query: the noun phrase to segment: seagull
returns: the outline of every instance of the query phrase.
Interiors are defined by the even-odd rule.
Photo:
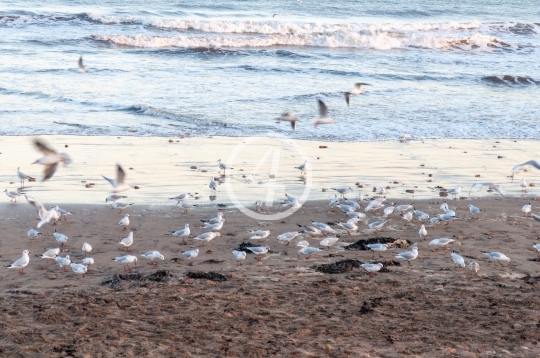
[[[296,129],[296,124],[299,119],[289,111],[285,111],[280,117],[276,119],[279,124],[281,121],[285,121],[290,123],[293,130],[294,132]]]
[[[533,214],[531,214],[531,215],[535,221],[540,222],[540,216]]]
[[[81,274],[83,278],[87,272],[87,266],[83,265],[85,264],[79,264],[71,262],[70,266],[75,274]]]
[[[37,150],[43,153],[44,157],[37,160],[31,164],[40,164],[45,165],[42,182],[52,178],[58,167],[58,163],[62,162],[66,165],[72,164],[72,159],[68,154],[64,153],[58,153],[54,150],[47,146],[45,142],[40,139],[36,138],[33,143]]]
[[[20,167],[18,167],[17,170],[17,176],[19,179],[21,183],[21,186],[23,189],[24,185],[24,181],[26,180],[33,179],[33,178],[25,174],[20,171]]]
[[[118,214],[122,214],[122,211],[129,207],[130,206],[135,204],[133,203],[128,203],[118,202],[119,201],[112,203],[112,207],[113,209],[117,209],[119,210]]]
[[[353,189],[350,187],[343,187],[341,188],[332,188],[332,190],[334,190],[341,194],[342,198],[345,196],[343,195],[353,192]]]
[[[318,248],[312,247],[307,246],[302,248],[298,251],[298,258],[300,258],[300,255],[303,254],[307,255],[304,260],[308,260],[311,256],[314,253],[322,251],[322,250]]]
[[[509,263],[511,262],[510,258],[503,254],[499,252],[484,252],[482,251],[483,254],[489,257],[494,260],[499,261],[508,261]],[[499,262],[501,265],[502,267],[502,263]]]
[[[55,237],[56,241],[60,242],[62,247],[65,244],[63,243],[67,243],[68,239],[69,238],[65,235],[60,233],[55,229],[53,233],[53,234]]]
[[[81,73],[86,73],[87,71],[87,70],[84,65],[83,62],[83,58],[84,57],[80,56],[78,62],[78,72]]]
[[[407,261],[410,267],[411,265],[410,261],[416,259],[418,256],[418,248],[415,246],[413,246],[411,251],[409,251],[397,254],[395,257],[395,258],[400,259],[407,260]]]
[[[125,172],[122,167],[118,163],[116,166],[116,179],[114,179],[108,178],[102,175],[101,176],[111,184],[113,188],[111,192],[114,193],[119,193],[127,190],[131,188],[132,187],[126,184],[125,183]]]
[[[266,255],[270,249],[268,246],[264,246],[266,247],[258,246],[260,247],[247,247],[245,248],[251,251],[257,255],[257,260],[260,261],[261,259],[261,255]]]
[[[375,252],[377,252],[379,253],[379,257],[382,258],[381,252],[386,251],[388,248],[388,244],[376,243],[374,244],[367,244],[366,247],[367,247],[371,250],[373,255],[371,256],[373,257],[375,256]]]
[[[298,232],[287,232],[277,236],[277,240],[283,243],[287,242],[286,243],[285,245],[287,246],[289,245],[291,240],[292,240],[297,236],[301,234]]]
[[[441,247],[439,246],[444,246],[445,251],[446,249],[446,245],[454,241],[455,241],[455,239],[445,238],[439,238],[435,239],[434,238],[431,242],[430,240],[429,246],[436,246]]]
[[[267,238],[270,234],[270,231],[268,230],[265,231],[261,230],[252,230],[250,231],[249,232],[254,235],[253,236],[249,238],[253,240],[258,240]]]
[[[256,206],[255,209],[256,212],[262,212],[263,210],[264,202],[260,200],[256,200],[255,205]]]
[[[537,252],[538,257],[540,260],[540,245],[539,243],[535,243],[533,246],[533,247]]]
[[[82,264],[87,266],[87,271],[90,271],[89,266],[94,264],[94,259],[90,257],[86,257],[82,260]]]
[[[315,118],[312,124],[315,127],[322,124],[330,124],[334,123],[334,120],[328,116],[328,109],[324,102],[319,99],[318,101],[319,113],[319,117]]]
[[[299,224],[296,224],[300,227],[303,228],[303,232],[309,236],[309,238],[312,238],[314,236],[323,236],[323,232],[319,229],[317,227],[311,226],[303,226]]]
[[[153,265],[157,265],[157,263],[153,261],[155,260],[153,259],[160,259],[164,261],[165,259],[163,255],[158,251],[156,250],[152,250],[142,254],[140,255],[145,258],[150,259],[150,263],[149,264]]]
[[[335,235],[336,233],[328,224],[312,221],[311,221],[313,225],[314,225],[320,230],[328,234],[332,234]]]
[[[395,206],[395,210],[398,214],[402,214],[406,211],[414,208],[412,204],[404,204],[400,205],[399,204],[396,208]]]
[[[18,190],[12,191],[8,191],[6,188],[4,191],[9,198],[11,198],[11,202],[17,202],[17,197],[21,195],[22,193]]]
[[[36,209],[38,217],[43,220],[43,218],[47,217],[48,221],[43,222],[43,223],[48,222],[52,219],[52,213],[46,210],[43,204],[29,195],[25,195],[26,200],[27,199],[28,203],[32,205]]]
[[[444,211],[446,213],[447,210],[449,210],[449,207],[447,203],[446,202],[445,200],[440,206],[440,210]]]
[[[22,251],[22,257],[18,259],[13,263],[11,265],[7,265],[6,267],[11,268],[17,268],[20,275],[21,274],[25,274],[24,272],[24,268],[28,265],[29,261],[29,253],[31,253],[27,250]]]
[[[133,244],[134,240],[132,231],[131,230],[127,237],[122,239],[119,243],[119,244],[123,246],[125,251],[129,251],[129,247]]]
[[[378,263],[376,264],[361,264],[360,266],[364,268],[368,273],[372,278],[374,274],[372,273],[377,272],[383,267],[383,265],[382,263]]]
[[[364,209],[364,212],[375,211],[385,207],[385,206],[382,201],[375,199],[376,200],[372,200]]]
[[[306,169],[308,161],[309,160],[305,160],[303,164],[293,168],[300,170],[301,171],[301,175],[305,175],[307,174]]]
[[[404,134],[399,137],[399,141],[403,143],[404,142],[405,142],[409,141],[413,139],[411,135],[409,134]]]
[[[345,213],[349,218],[355,218],[362,219],[366,217],[367,216],[363,213],[358,212],[354,211],[350,211]]]
[[[220,222],[213,224],[208,223],[204,223],[203,228],[205,229],[209,229],[212,231],[216,232],[221,230],[225,221],[223,218]]]
[[[190,209],[197,205],[195,205],[184,201],[179,201],[176,205],[180,208],[181,208],[183,213],[187,214],[189,209]]]
[[[237,262],[237,266],[242,265],[241,261],[245,260],[246,256],[246,252],[244,251],[233,250],[232,252]]]
[[[469,204],[468,207],[470,211],[473,215],[476,215],[483,211],[484,210],[479,209],[479,208],[474,206],[471,204]]]
[[[426,230],[424,225],[421,225],[421,228],[419,230],[419,235],[421,239],[425,239],[427,235],[427,230]]]
[[[222,212],[218,212],[216,217],[213,218],[208,220],[200,220],[204,223],[215,224],[221,222],[223,218],[223,214]]]
[[[465,263],[464,258],[456,253],[454,252],[456,251],[452,250],[451,255],[453,262],[457,265],[463,268],[465,267]]]
[[[137,263],[137,257],[132,255],[123,255],[125,256],[116,257],[113,259],[111,260],[115,261],[124,265],[124,271],[127,271],[131,272],[131,267],[130,269],[129,264],[134,263],[135,266]],[[127,270],[126,269],[127,266]]]
[[[220,169],[218,173],[221,173],[222,169],[224,172],[224,174],[226,174],[226,170],[229,169],[234,169],[232,168],[231,168],[227,165],[220,160],[222,159],[218,159],[218,165],[219,169]]]
[[[171,198],[168,199],[173,200],[182,201],[186,199],[193,198],[193,195],[190,193],[183,193]]]
[[[46,251],[42,254],[40,258],[45,258],[47,261],[47,263],[49,259],[53,259],[53,261],[60,252],[60,248],[54,248]]]
[[[105,202],[112,201],[114,203],[118,200],[125,198],[127,198],[127,196],[123,196],[115,194],[112,194],[107,197]]]
[[[353,200],[345,198],[344,197],[345,201],[344,199],[345,204],[346,204],[352,207],[356,210],[361,209],[361,207],[358,201]],[[337,200],[337,195],[336,198]]]
[[[531,212],[532,208],[531,204],[529,203],[525,205],[522,208],[522,210],[524,214],[524,216],[526,216]]]
[[[211,244],[211,242],[209,242],[215,238],[215,237],[219,237],[222,235],[218,232],[208,232],[200,234],[196,237],[193,238],[193,239],[202,241],[203,242],[201,246],[204,246],[204,243],[207,242]]]
[[[356,224],[358,223],[359,219],[357,218],[351,218],[345,223],[340,222],[336,224],[347,230],[348,235],[351,236],[350,232],[352,231],[356,231],[358,230],[358,226]]]
[[[71,263],[70,256],[68,255],[64,256],[66,257],[57,256],[54,258],[55,260],[64,271],[68,271],[66,269],[66,266],[69,266]]]
[[[409,222],[413,219],[413,215],[412,211],[409,211],[404,214],[403,214],[402,218],[408,222]]]
[[[330,247],[330,246],[334,245],[338,240],[338,238],[336,237],[329,237],[327,238],[326,238],[321,241],[320,240],[320,245],[327,248],[329,251]]]
[[[217,185],[214,179],[214,177],[211,177],[210,184],[209,182],[209,187],[211,190],[211,194],[215,195],[216,193]]]
[[[183,241],[184,246],[185,245],[187,244],[185,240],[185,238],[188,238],[190,234],[189,224],[185,224],[185,228],[180,230],[174,231],[172,233],[173,236],[181,237]]]
[[[521,170],[527,170],[532,167],[537,168],[535,169],[540,169],[540,162],[539,162],[535,160],[530,160],[526,162],[515,166],[515,167],[512,168],[511,175],[512,181],[513,181],[515,173],[519,172]]]
[[[346,213],[350,212],[354,212],[355,209],[351,206],[343,204],[341,204],[337,205],[342,212],[346,214]]]
[[[304,248],[309,246],[309,242],[306,240],[302,240],[298,242],[296,246],[299,247],[300,247]]]
[[[381,221],[376,221],[372,223],[368,224],[369,229],[374,230],[377,232],[382,228],[387,221],[385,220],[379,220]]]
[[[57,211],[58,214],[60,214],[60,218],[64,218],[64,221],[67,221],[67,217],[68,215],[72,215],[74,214],[70,212],[60,208],[58,208]]]
[[[447,226],[451,221],[458,219],[455,215],[454,213],[449,213],[447,214],[439,214],[437,215],[439,220],[441,221],[445,221]]]
[[[452,195],[453,199],[456,199],[457,195],[459,195],[460,192],[462,187],[460,186],[455,187],[457,188],[448,189],[447,192],[450,195]]]
[[[523,178],[520,184],[520,185],[522,189],[522,194],[528,193],[527,192],[527,183],[525,179],[526,178]]]
[[[123,218],[118,222],[118,225],[122,225],[123,227],[123,231],[125,231],[130,223],[129,216],[129,214],[125,214]]]
[[[395,209],[394,203],[393,202],[390,204],[391,205],[384,208],[384,217],[387,217],[393,213]]]
[[[385,195],[386,193],[386,189],[383,187],[379,187],[375,190],[377,190],[376,193],[380,195]]]
[[[82,251],[83,251],[86,258],[87,254],[91,252],[92,251],[92,247],[89,243],[85,242],[84,242],[82,247]]]
[[[471,187],[469,194],[469,197],[473,188],[481,188],[486,187],[498,193],[502,196],[505,196],[504,192],[500,189],[499,185],[492,182],[480,182],[478,183],[474,183]]]
[[[440,221],[439,217],[434,217],[430,218],[430,220],[431,224],[436,225],[437,225]]]
[[[418,220],[422,221],[427,220],[429,219],[429,215],[419,210],[416,210],[413,206],[413,211],[416,216],[417,216]]]
[[[363,94],[363,91],[361,90],[361,86],[366,85],[371,86],[370,84],[364,83],[355,83],[354,87],[351,91],[347,92],[344,93],[344,95],[347,105],[349,105],[349,99],[350,95],[356,95]]]
[[[470,262],[468,266],[468,269],[475,272],[476,275],[479,270],[479,268],[480,268],[478,263],[473,261],[474,262]]]
[[[41,219],[39,223],[37,224],[37,228],[40,228],[46,223],[50,224],[53,223],[52,225],[56,225],[56,221],[59,216],[58,210],[58,206],[56,206],[47,211],[42,215],[41,214]]]

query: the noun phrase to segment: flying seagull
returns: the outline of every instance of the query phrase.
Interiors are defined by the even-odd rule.
[[[328,109],[324,102],[323,101],[319,99],[318,102],[319,111],[319,115],[318,117],[314,119],[313,123],[312,123],[314,127],[316,127],[321,124],[330,124],[334,123],[334,120],[328,116]]]
[[[82,73],[86,73],[87,71],[87,70],[84,65],[83,62],[83,58],[81,55],[78,61],[78,72]]]
[[[511,176],[513,181],[515,173],[519,172],[521,170],[526,170],[532,168],[530,167],[535,167],[536,169],[540,169],[540,162],[539,162],[535,160],[530,160],[526,162],[515,166],[516,167],[513,167]]]
[[[372,86],[370,84],[364,83],[355,83],[354,87],[351,91],[347,92],[344,94],[347,105],[349,105],[349,99],[350,95],[356,95],[363,94],[363,91],[361,90],[361,86],[366,85]]]
[[[299,119],[289,111],[285,111],[280,117],[276,119],[279,124],[281,121],[285,121],[290,123],[293,130],[295,131],[296,129],[296,123]]]
[[[115,180],[110,178],[108,178],[102,175],[102,177],[106,180],[113,186],[112,193],[118,193],[127,190],[131,188],[130,186],[124,183],[125,177],[125,173],[123,169],[120,165],[121,164],[117,164],[116,167],[116,178]]]
[[[47,145],[42,139],[36,138],[33,143],[37,150],[43,153],[44,157],[37,160],[31,164],[40,164],[45,165],[42,182],[52,178],[58,167],[58,163],[63,162],[65,166],[72,163],[71,157],[65,153],[58,153]]]

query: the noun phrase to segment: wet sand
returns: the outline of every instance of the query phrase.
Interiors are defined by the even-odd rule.
[[[276,236],[313,220],[326,222],[345,221],[346,215],[330,212],[327,201],[311,201],[290,217],[270,224],[271,236],[260,242],[273,250],[264,260],[257,261],[251,253],[238,268],[230,251],[249,238],[247,230],[264,228],[265,224],[245,216],[232,206],[222,209],[226,222],[219,238],[204,246],[191,267],[180,253],[201,245],[190,238],[187,246],[169,233],[190,223],[193,236],[202,232],[200,219],[214,217],[219,209],[213,204],[197,207],[185,215],[171,202],[167,205],[138,205],[128,209],[135,238],[131,251],[137,255],[151,249],[158,249],[166,258],[155,266],[140,258],[132,273],[147,276],[164,269],[170,275],[159,281],[122,280],[115,285],[101,284],[117,274],[124,274],[122,266],[110,259],[124,254],[118,242],[127,235],[117,223],[122,218],[107,205],[63,205],[75,214],[57,225],[42,227],[43,237],[29,241],[25,232],[38,221],[33,208],[22,199],[19,203],[1,205],[1,263],[6,266],[19,257],[23,249],[31,250],[31,259],[24,276],[11,269],[1,269],[3,288],[0,293],[2,334],[0,347],[2,355],[14,357],[43,356],[103,357],[132,356],[154,357],[267,356],[296,357],[476,357],[499,356],[537,357],[540,353],[538,328],[540,304],[537,298],[540,281],[539,264],[532,246],[540,234],[540,224],[522,216],[521,207],[530,201],[537,213],[540,203],[528,195],[521,198],[493,198],[447,201],[460,219],[448,225],[427,226],[428,240],[422,242],[418,236],[419,223],[415,219],[408,227],[402,218],[394,215],[380,233],[369,233],[364,222],[352,237],[340,230],[338,243],[329,250],[305,260],[297,257],[296,239],[288,246],[277,243]],[[420,254],[410,267],[405,262],[371,278],[359,267],[341,274],[327,274],[315,271],[312,266],[348,259],[370,262],[371,252],[345,250],[344,245],[377,236],[405,239],[418,244]],[[77,279],[72,271],[63,272],[58,266],[37,257],[48,248],[57,247],[52,232],[54,228],[70,237],[64,251],[78,263],[83,257],[80,246],[87,240],[94,248],[91,255],[96,262],[86,277]],[[450,255],[451,248],[481,265],[478,276],[467,270],[454,268]],[[439,212],[440,199],[414,200],[415,206],[433,216]],[[480,251],[501,251],[512,259],[511,266],[491,263]],[[429,239],[450,236],[457,240],[446,250],[432,251],[428,246]],[[224,276],[226,281],[187,278],[188,271],[216,272]],[[467,210],[469,202],[485,210],[476,220]],[[393,248],[382,254],[386,261],[405,249]],[[369,223],[382,215],[369,213]],[[410,203],[409,199],[397,199],[395,204]],[[314,247],[320,240],[307,238]]]

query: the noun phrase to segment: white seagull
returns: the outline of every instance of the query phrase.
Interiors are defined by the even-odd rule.
[[[106,204],[108,201],[112,201],[114,203],[119,200],[125,198],[127,198],[127,196],[124,196],[116,194],[110,194],[106,199]]]
[[[190,193],[183,193],[171,198],[168,199],[173,200],[182,201],[191,198],[193,198],[193,195]]]
[[[219,169],[220,169],[218,173],[221,173],[222,169],[225,175],[226,174],[226,170],[229,169],[234,169],[232,168],[231,168],[227,165],[220,160],[222,159],[218,159],[218,165]]]
[[[494,191],[498,193],[502,196],[505,196],[504,192],[500,189],[499,185],[492,182],[481,182],[477,183],[474,183],[471,187],[469,194],[469,197],[473,188],[477,188],[477,189],[486,187],[489,189]]]
[[[377,252],[379,253],[379,257],[382,258],[381,252],[385,251],[388,249],[388,245],[387,244],[379,243],[376,243],[372,244],[367,244],[366,247],[368,247],[372,252],[372,257],[375,257],[375,252]]]
[[[319,222],[312,221],[313,226],[314,225],[320,230],[325,233],[335,235],[336,233],[328,224]]]
[[[306,169],[308,161],[309,160],[305,160],[303,164],[293,168],[300,170],[301,171],[301,175],[305,175],[307,174]]]
[[[217,237],[221,237],[221,234],[218,232],[205,232],[207,233],[203,233],[193,238],[193,239],[202,241],[202,247],[207,242],[211,244],[212,244],[211,241],[212,240]]]
[[[288,122],[290,123],[293,130],[295,131],[296,129],[296,124],[299,119],[289,111],[285,111],[280,117],[276,119],[279,124],[282,121]]]
[[[484,210],[479,209],[479,208],[474,206],[471,204],[469,204],[468,207],[470,211],[473,215],[473,216],[478,214]]]
[[[143,257],[150,260],[149,264],[153,265],[157,265],[157,263],[153,260],[158,259],[165,260],[164,256],[158,251],[157,250],[153,250],[142,254],[140,255]]]
[[[357,218],[351,218],[345,223],[340,222],[336,224],[338,225],[344,229],[347,230],[348,235],[351,236],[351,231],[356,231],[358,230],[358,226],[356,224],[358,223],[359,219]]]
[[[538,257],[540,260],[540,245],[539,243],[535,243],[534,245],[533,243],[533,247],[537,252]]]
[[[269,230],[263,231],[265,230],[253,230],[249,231],[253,236],[250,237],[251,240],[259,240],[267,238],[270,234],[270,232]]]
[[[465,267],[465,263],[464,258],[456,253],[454,252],[456,251],[452,250],[451,255],[453,261],[455,265],[457,265],[463,268]]]
[[[328,250],[329,250],[331,246],[335,244],[338,240],[338,238],[336,237],[330,237],[326,238],[321,241],[320,242],[320,246],[326,247],[327,249]]]
[[[524,216],[526,216],[531,213],[532,207],[530,203],[525,205],[522,208],[522,210],[524,214]]]
[[[102,175],[102,177],[106,180],[111,184],[113,188],[111,192],[113,193],[117,193],[125,191],[131,188],[131,186],[130,186],[125,183],[125,172],[122,167],[118,163],[116,166],[116,179],[114,179],[108,178]]]
[[[334,120],[328,116],[328,109],[324,102],[319,99],[318,101],[319,115],[312,123],[315,128],[319,125],[324,124],[330,124],[334,123]]]
[[[122,202],[116,201],[112,204],[112,208],[114,209],[118,209],[119,210],[118,214],[122,214],[123,210],[124,210],[130,206],[135,204],[133,203],[124,203]]]
[[[511,259],[505,255],[499,252],[481,252],[485,255],[496,261],[498,260],[502,267],[502,263],[500,261],[506,261],[511,262]]]
[[[87,266],[87,271],[90,271],[89,266],[94,264],[94,259],[90,257],[86,257],[82,260],[82,264]]]
[[[118,226],[119,225],[123,226],[123,230],[124,232],[127,228],[128,225],[129,227],[130,222],[129,218],[129,214],[125,214],[123,218],[118,222]]]
[[[78,72],[80,73],[84,73],[88,72],[83,63],[83,58],[84,57],[80,56],[78,62]]]
[[[421,239],[425,239],[427,235],[427,230],[426,230],[424,225],[423,224],[419,230],[419,235]]]
[[[204,223],[215,224],[221,222],[221,221],[223,218],[223,214],[222,212],[218,212],[216,217],[212,218],[208,220],[200,220]]]
[[[349,105],[349,101],[350,95],[358,95],[363,94],[363,92],[361,88],[361,86],[366,85],[371,86],[370,84],[364,83],[355,83],[353,89],[348,92],[345,92],[344,95],[347,105]]]
[[[31,253],[27,250],[22,251],[22,257],[18,259],[13,263],[11,265],[7,265],[6,267],[11,268],[17,268],[20,275],[21,274],[25,274],[24,272],[24,268],[28,265],[29,261],[29,253]]]
[[[383,264],[381,263],[377,263],[375,264],[361,264],[360,266],[364,268],[368,273],[372,278],[374,274],[374,272],[380,271],[380,270],[383,266]]]
[[[418,256],[418,248],[415,246],[413,246],[411,251],[404,252],[402,253],[396,254],[395,258],[400,259],[407,260],[407,261],[410,267],[411,264],[410,261],[416,259]]]
[[[539,162],[535,160],[530,160],[526,162],[515,166],[516,167],[513,167],[511,172],[512,182],[514,178],[514,176],[515,174],[521,170],[527,170],[533,167],[537,169],[540,169],[540,162]]]
[[[18,190],[12,191],[5,189],[4,191],[9,198],[12,199],[9,201],[13,202],[17,202],[17,197],[21,195],[22,193]]]
[[[298,232],[287,232],[277,236],[277,240],[282,243],[286,243],[285,244],[287,247],[289,245],[291,240],[292,240],[297,236],[301,234]]]
[[[190,231],[189,224],[185,224],[185,228],[180,230],[174,231],[172,233],[173,236],[181,237],[183,241],[184,246],[185,245],[187,244],[185,240],[185,238],[188,238],[190,234]]]
[[[304,260],[308,260],[311,256],[314,253],[322,251],[322,250],[318,248],[312,247],[307,246],[302,248],[298,251],[298,257],[299,259],[301,254],[307,255]]]
[[[90,253],[92,251],[92,247],[89,243],[85,242],[84,242],[81,250],[84,252],[84,256],[86,257],[88,253]]]
[[[116,257],[113,259],[112,260],[122,264],[124,265],[124,271],[128,271],[131,272],[131,267],[130,269],[129,264],[134,263],[135,266],[137,263],[137,257],[133,255],[123,255],[125,256]]]
[[[60,233],[55,229],[53,233],[53,234],[55,237],[56,241],[60,242],[62,247],[68,241],[68,237],[65,235]]]
[[[474,262],[470,262],[468,266],[468,269],[475,272],[475,274],[477,274],[479,270],[480,267],[478,263],[473,261]]]
[[[48,263],[49,258],[50,259],[53,259],[53,261],[60,252],[60,248],[54,248],[46,251],[41,255],[41,258],[45,258]]]
[[[85,264],[79,264],[71,262],[70,266],[75,274],[77,275],[81,274],[83,278],[84,277],[87,272],[87,266],[83,265]],[[78,280],[78,277],[77,278]]]
[[[119,243],[121,245],[122,245],[125,251],[129,251],[129,248],[134,242],[133,232],[131,231],[130,231],[127,237],[122,239]]]
[[[377,221],[368,224],[369,229],[373,230],[376,232],[378,232],[384,226],[387,221],[385,220],[379,220],[381,221]]]
[[[62,162],[66,165],[73,163],[69,155],[65,153],[58,153],[54,150],[52,148],[48,147],[46,143],[40,139],[36,138],[33,143],[37,150],[41,151],[43,154],[45,156],[37,160],[33,164],[40,164],[45,165],[42,182],[52,178],[57,169],[59,163]]]
[[[33,179],[33,178],[25,174],[20,171],[20,167],[18,167],[17,170],[17,176],[21,183],[21,187],[24,187],[24,181],[26,180]]]
[[[220,222],[212,224],[210,223],[204,223],[203,226],[204,229],[208,229],[215,232],[221,230],[225,221],[223,218]]]
[[[445,238],[437,238],[430,241],[429,246],[434,246],[439,247],[444,246],[445,251],[446,249],[448,244],[455,241],[455,239]]]
[[[455,187],[457,188],[448,189],[447,192],[450,195],[452,195],[453,199],[456,199],[457,195],[459,195],[460,192],[462,187],[460,186]]]
[[[209,182],[209,187],[211,190],[211,194],[214,195],[216,194],[217,185],[214,179],[214,177],[211,177],[210,184]]]
[[[261,255],[266,255],[270,249],[268,246],[263,247],[261,246],[257,247],[246,247],[246,249],[248,249],[257,255],[256,259],[260,261],[262,259]]]
[[[520,184],[520,185],[522,189],[522,194],[528,193],[527,192],[527,185],[528,185],[525,179],[526,178],[523,178]]]
[[[67,271],[66,268],[67,265],[68,267],[71,263],[70,256],[68,255],[64,256],[66,257],[57,256],[56,255],[55,260],[64,271]]]
[[[393,213],[395,209],[394,203],[393,202],[390,204],[391,205],[384,208],[384,217],[387,217]]]
[[[237,266],[242,265],[242,261],[245,260],[246,256],[246,252],[244,251],[233,250],[232,252],[237,262]]]
[[[33,229],[32,227],[27,233],[28,237],[32,238],[39,237],[42,233],[38,231]]]

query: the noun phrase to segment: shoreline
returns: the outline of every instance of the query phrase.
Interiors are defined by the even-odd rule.
[[[168,203],[167,198],[186,192],[197,193],[201,200],[194,200],[200,205],[218,203],[231,204],[231,189],[240,202],[251,205],[256,200],[265,200],[272,190],[274,203],[283,200],[285,192],[296,197],[304,195],[307,200],[329,200],[335,195],[331,188],[349,186],[354,189],[354,196],[361,193],[366,197],[372,197],[374,187],[385,187],[387,198],[401,200],[439,198],[438,187],[451,188],[462,185],[461,197],[467,197],[472,183],[486,181],[496,182],[509,197],[521,194],[519,183],[521,176],[534,183],[536,172],[521,174],[511,184],[509,176],[511,168],[534,157],[538,141],[444,140],[414,141],[403,143],[396,141],[372,142],[324,142],[269,138],[197,137],[193,138],[135,137],[41,136],[59,152],[66,151],[73,159],[73,164],[67,167],[60,166],[52,180],[40,183],[42,166],[29,165],[41,155],[32,148],[30,136],[4,137],[0,139],[0,150],[2,161],[0,165],[0,184],[11,191],[17,187],[16,168],[20,166],[21,171],[37,179],[36,183],[27,183],[27,192],[46,203],[100,203],[109,194],[110,186],[100,175],[113,177],[115,164],[120,162],[126,171],[128,183],[141,189],[124,191],[130,201],[149,204]],[[234,168],[217,189],[216,201],[211,200],[208,185],[211,177],[219,178],[216,159],[221,159]],[[301,176],[295,167],[303,164],[304,158],[309,158],[308,166],[311,171],[311,190],[305,191],[309,176]],[[471,197],[491,197],[483,190],[471,192]],[[246,182],[250,172],[260,164],[259,169],[251,183]],[[240,150],[235,158],[230,158],[240,144]],[[530,186],[528,195],[535,195],[535,188]],[[279,172],[275,180],[271,178],[272,171]],[[277,166],[271,160],[278,155]],[[95,184],[90,189],[84,186],[91,183]]]

